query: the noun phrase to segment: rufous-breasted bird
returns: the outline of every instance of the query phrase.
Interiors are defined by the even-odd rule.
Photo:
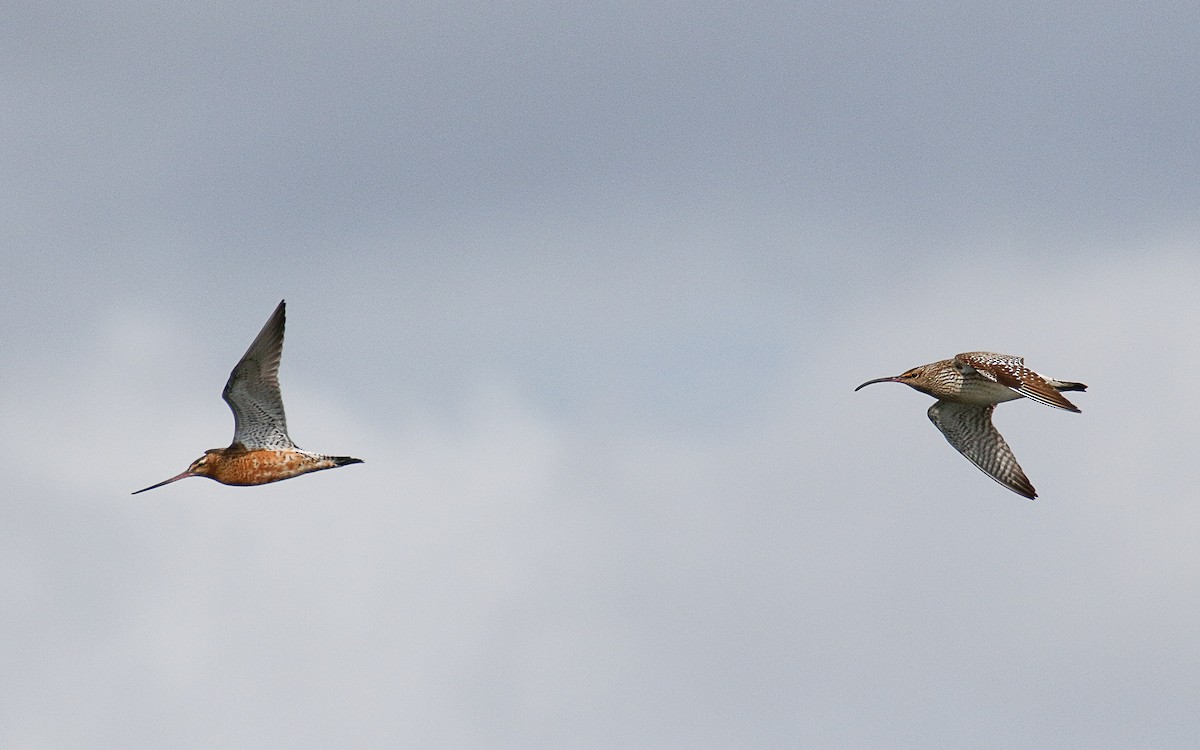
[[[281,302],[231,373],[223,391],[223,398],[231,408],[235,419],[235,435],[229,447],[208,450],[179,475],[133,493],[137,494],[189,477],[206,477],[227,485],[256,485],[279,481],[307,473],[363,462],[357,458],[320,454],[302,450],[294,444],[288,434],[278,378],[285,324],[285,301]]]

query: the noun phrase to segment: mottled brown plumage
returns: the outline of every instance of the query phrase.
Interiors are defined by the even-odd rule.
[[[278,370],[281,358],[285,320],[285,302],[281,301],[275,311],[231,373],[222,393],[235,416],[235,436],[229,447],[208,450],[181,474],[133,493],[137,494],[188,477],[206,477],[227,485],[257,485],[283,480],[311,472],[362,462],[356,458],[318,454],[299,449],[288,436],[285,416],[278,380]]]
[[[898,376],[874,379],[859,385],[856,391],[870,384],[882,382],[899,382],[939,399],[928,411],[929,418],[952,446],[988,475],[1011,490],[1032,500],[1037,494],[1007,444],[991,422],[996,404],[1025,397],[1053,407],[1079,413],[1079,409],[1062,395],[1061,391],[1085,391],[1085,384],[1048,378],[1024,367],[1023,358],[988,352],[970,352],[957,355],[953,358],[915,367]]]

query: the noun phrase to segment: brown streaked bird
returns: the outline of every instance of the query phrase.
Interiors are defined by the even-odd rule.
[[[1031,500],[1038,495],[1008,446],[991,421],[996,404],[1025,397],[1053,407],[1079,413],[1080,409],[1061,395],[1061,391],[1085,391],[1087,387],[1084,383],[1057,380],[1040,375],[1024,366],[1023,358],[990,352],[960,353],[953,358],[915,367],[898,376],[870,380],[858,386],[856,391],[870,384],[884,382],[900,382],[938,399],[928,410],[928,416],[952,446],[988,475],[1011,490]]]
[[[319,454],[301,450],[293,443],[288,434],[278,378],[285,326],[285,301],[281,302],[231,373],[223,391],[223,398],[231,408],[235,419],[235,435],[229,447],[208,450],[181,474],[133,493],[137,494],[189,477],[206,477],[227,485],[257,485],[283,480],[311,472],[363,462],[357,458]]]

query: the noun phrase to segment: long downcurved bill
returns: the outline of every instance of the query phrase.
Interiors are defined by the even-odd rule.
[[[871,384],[887,382],[898,382],[898,378],[894,376],[886,377],[874,379],[863,383],[853,390],[857,391],[866,386]]]
[[[186,471],[176,476],[132,493],[130,494],[136,494],[157,488],[176,481],[196,475],[188,471]]]

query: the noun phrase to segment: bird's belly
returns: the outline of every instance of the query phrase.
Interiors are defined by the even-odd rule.
[[[963,387],[957,395],[956,400],[962,403],[977,405],[989,405],[1013,400],[1023,397],[1019,393],[1008,387],[989,381],[977,383],[972,383]]]
[[[271,450],[255,450],[236,454],[223,458],[212,478],[224,484],[245,486],[265,484],[290,478],[309,472],[334,467],[333,461],[297,451]]]

